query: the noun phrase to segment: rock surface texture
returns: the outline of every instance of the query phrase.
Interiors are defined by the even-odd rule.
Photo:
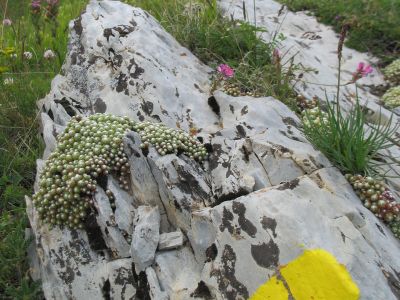
[[[35,239],[30,254],[37,279],[42,279],[44,294],[49,299],[247,299],[283,265],[296,258],[306,249],[322,248],[333,254],[348,271],[360,290],[362,299],[400,299],[400,243],[382,223],[362,204],[345,179],[324,156],[310,145],[299,130],[300,119],[283,104],[272,98],[231,97],[219,91],[210,99],[210,69],[179,44],[147,13],[119,2],[120,1],[91,1],[81,17],[72,22],[68,55],[62,73],[53,80],[51,92],[41,101],[43,134],[46,143],[45,160],[55,147],[56,137],[74,114],[88,115],[96,112],[126,115],[135,120],[161,122],[173,128],[195,129],[210,151],[210,159],[203,166],[183,155],[159,156],[153,148],[144,154],[140,148],[140,137],[132,131],[125,137],[124,144],[131,168],[130,191],[124,192],[110,176],[105,186],[116,196],[113,210],[104,192],[104,186],[98,186],[95,201],[98,215],[87,220],[86,230],[50,229],[39,221],[31,200],[27,197],[27,210]],[[256,1],[262,6],[274,1]],[[44,161],[38,160],[38,174]]]

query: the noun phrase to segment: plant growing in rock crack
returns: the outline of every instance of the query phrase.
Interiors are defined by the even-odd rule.
[[[168,31],[183,45],[196,55],[203,62],[215,68],[221,63],[228,65],[235,70],[235,76],[223,82],[225,91],[234,96],[242,96],[246,95],[255,96],[272,96],[295,109],[295,95],[291,82],[294,78],[294,71],[301,67],[295,65],[292,58],[281,60],[278,65],[273,56],[274,50],[279,47],[280,41],[285,38],[280,34],[274,33],[271,41],[264,41],[260,36],[266,30],[246,22],[225,18],[218,9],[217,0],[201,1],[175,0],[172,6],[169,1],[155,0],[125,0],[129,3],[139,6],[153,14]],[[220,81],[214,82],[217,86]]]
[[[79,116],[72,118],[65,130],[59,137],[57,148],[50,156],[40,177],[39,189],[33,197],[33,202],[41,220],[52,225],[64,225],[70,228],[84,228],[83,222],[93,205],[93,195],[96,191],[97,181],[99,177],[110,173],[118,177],[121,189],[129,190],[129,178],[130,168],[127,157],[124,152],[122,139],[128,130],[137,131],[143,142],[140,147],[144,149],[154,145],[160,155],[171,153],[177,154],[181,152],[198,161],[203,161],[207,156],[207,152],[200,142],[182,131],[170,129],[163,125],[149,122],[138,123],[127,118],[101,114],[96,114],[84,119]],[[107,190],[106,193],[112,203],[114,199],[111,192]]]
[[[338,48],[339,71],[337,89],[336,105],[332,104],[327,100],[325,112],[319,109],[317,113],[305,113],[304,133],[313,145],[327,156],[333,164],[339,168],[343,173],[361,174],[372,176],[380,175],[385,176],[381,171],[380,167],[385,163],[380,163],[379,152],[395,145],[397,139],[395,134],[398,129],[400,124],[393,124],[393,116],[384,125],[382,120],[379,120],[378,125],[371,125],[366,129],[366,117],[360,104],[357,96],[356,101],[350,112],[346,114],[341,111],[340,104],[340,90],[341,54],[344,41],[348,28],[346,25],[343,29]],[[371,67],[364,64],[360,63],[353,75],[352,83],[372,72]],[[322,126],[313,126],[316,117],[320,120],[324,120]]]
[[[395,236],[399,238],[400,206],[394,200],[393,196],[383,182],[378,181],[370,176],[381,177],[385,178],[387,174],[382,172],[382,166],[391,164],[396,162],[381,162],[382,151],[397,144],[395,135],[400,126],[400,124],[393,124],[393,115],[384,125],[381,119],[377,125],[366,126],[366,118],[357,96],[356,101],[349,113],[345,115],[340,109],[340,80],[342,48],[348,28],[344,25],[338,47],[339,71],[337,89],[336,106],[327,101],[326,112],[319,108],[306,109],[304,115],[304,133],[313,145],[323,153],[337,167],[344,173],[360,175],[345,175],[364,204],[368,208],[377,216],[389,224]],[[355,83],[359,79],[368,75],[373,70],[370,66],[360,63],[357,68],[350,83]]]
[[[364,205],[366,207],[372,211],[376,216],[388,224],[394,235],[398,238],[400,238],[400,203],[396,201],[394,196],[384,182],[376,180],[371,177],[364,177],[360,175],[356,175],[346,174],[346,178],[351,184],[360,198]]]

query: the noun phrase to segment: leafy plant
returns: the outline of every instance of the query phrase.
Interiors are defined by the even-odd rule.
[[[385,124],[379,120],[378,125],[372,125],[366,130],[365,122],[366,118],[362,108],[357,100],[351,111],[345,115],[341,112],[338,113],[333,104],[327,103],[325,115],[320,112],[320,119],[325,119],[320,126],[309,125],[304,127],[304,133],[313,145],[318,149],[337,167],[345,173],[371,175],[376,177],[381,171],[379,167],[386,163],[380,163],[379,152],[394,145],[396,139],[395,134],[399,128],[399,124],[394,126],[392,116]],[[313,124],[311,117],[306,114],[310,124]]]
[[[7,26],[0,24],[0,203],[0,299],[35,299],[40,298],[40,289],[39,285],[32,283],[29,277],[26,250],[29,241],[25,241],[25,229],[28,225],[25,210],[24,195],[31,194],[36,170],[36,160],[43,152],[43,145],[39,135],[38,116],[36,101],[44,96],[50,90],[50,83],[55,74],[60,70],[67,48],[68,23],[73,18],[77,16],[86,3],[86,0],[61,0],[57,18],[50,20],[45,18],[44,14],[32,16],[31,5],[31,0],[0,0],[0,16],[11,20]],[[43,55],[47,49],[51,49],[58,54],[58,59],[46,60]],[[23,54],[28,51],[31,55]],[[41,38],[39,43],[37,37]]]

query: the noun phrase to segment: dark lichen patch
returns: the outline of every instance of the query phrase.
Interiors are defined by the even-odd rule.
[[[204,92],[195,82],[194,86],[200,93],[204,93]]]
[[[234,230],[232,223],[234,217],[232,212],[230,211],[225,207],[223,209],[222,221],[219,227],[221,232],[225,232],[224,231],[226,228],[230,234],[233,234]]]
[[[190,197],[193,202],[201,202],[210,198],[210,195],[200,186],[197,178],[189,171],[175,161],[172,162],[176,170],[179,177],[179,181],[176,184],[178,188],[186,194],[191,195]],[[186,209],[190,210],[190,206]]]
[[[271,230],[273,234],[273,237],[276,238],[277,236],[276,231],[277,223],[275,219],[266,217],[267,216],[263,216],[262,220],[260,222],[264,230],[265,228],[266,232],[267,230]]]
[[[179,202],[175,199],[173,203],[174,203],[174,206],[177,210],[182,211],[181,204],[180,206]]]
[[[285,190],[289,189],[293,190],[295,188],[299,185],[299,181],[301,181],[297,178],[289,182],[282,183],[277,189],[280,190]]]
[[[253,258],[258,265],[264,268],[267,268],[274,267],[278,266],[279,260],[279,254],[280,252],[278,247],[277,244],[276,245],[272,239],[267,243],[263,243],[259,245],[251,245],[251,253]]]
[[[238,215],[238,219],[239,227],[244,231],[250,236],[254,238],[257,232],[257,228],[254,226],[252,222],[245,217],[246,208],[244,204],[240,202],[236,202],[234,201],[232,205],[232,212]]]
[[[85,227],[91,249],[96,251],[98,250],[102,250],[107,249],[107,245],[102,237],[102,233],[100,227],[97,222],[96,220],[96,216],[92,213],[86,218]]]
[[[376,223],[376,225],[378,229],[381,233],[381,235],[382,233],[385,237],[386,235],[383,229],[380,225]]]
[[[283,124],[290,125],[296,127],[297,124],[296,123],[294,119],[290,117],[286,117],[281,120],[285,123]]]
[[[144,69],[137,64],[134,58],[133,57],[130,61],[130,64],[128,68],[129,68],[130,72],[130,76],[135,79],[137,79],[144,73]],[[132,69],[134,69],[133,73],[132,70]]]
[[[382,272],[387,280],[389,286],[392,292],[398,300],[399,298],[400,300],[400,282],[399,273],[397,272],[395,272],[397,276],[396,276],[390,272],[384,270],[382,266],[380,266],[382,271]]]
[[[133,276],[132,270],[122,267],[118,269],[118,272],[113,284],[122,286],[121,294],[121,298],[124,299],[127,286],[132,285],[135,287],[136,287],[136,285]]]
[[[206,262],[209,262],[214,261],[218,254],[218,249],[214,242],[213,244],[206,249],[206,258],[207,256]]]
[[[229,107],[232,114],[234,114],[235,110],[233,105],[230,104]]]
[[[343,243],[345,243],[346,239],[346,238],[345,234],[341,231],[340,231]]]
[[[54,115],[52,110],[50,108],[47,112],[48,116],[50,117],[53,122],[54,120]]]
[[[245,106],[241,109],[241,114],[242,116],[248,113],[248,106],[247,105]]]
[[[132,270],[134,282],[138,283],[137,284],[137,288],[136,291],[135,300],[151,300],[150,293],[150,287],[147,278],[146,273],[142,271],[138,274],[137,274],[133,263],[132,265]]]
[[[251,151],[249,151],[247,147],[245,146],[247,145],[244,145],[238,150],[243,153],[243,159],[245,162],[249,162],[250,161],[250,157]]]
[[[68,246],[69,244],[69,248],[66,252],[71,256],[74,256],[75,260],[81,264],[84,265],[89,263],[93,260],[88,249],[87,244],[83,239],[79,238],[77,233],[76,230],[72,230],[71,233],[76,233],[76,237],[72,234],[73,238],[73,239],[69,241]]]
[[[212,96],[208,98],[208,104],[211,108],[214,113],[219,117],[220,117],[220,107],[214,96]]]
[[[152,113],[154,108],[154,104],[152,102],[148,101],[143,101],[143,103],[141,103],[141,108],[145,114],[146,113],[149,117]]]
[[[249,293],[245,285],[244,285],[236,279],[235,272],[236,259],[236,255],[233,249],[230,245],[225,245],[222,253],[221,260],[221,264],[220,268],[214,269],[210,272],[210,277],[216,277],[218,284],[218,289],[223,295],[225,299],[249,299]]]
[[[72,117],[76,115],[77,114],[75,110],[73,105],[64,97],[60,100],[56,99],[53,101],[57,104],[60,104],[65,110],[68,115]]]
[[[107,108],[106,104],[105,103],[101,98],[97,98],[96,101],[93,106],[94,106],[94,112],[97,113],[105,113]]]
[[[128,95],[129,94],[128,87],[127,78],[126,74],[122,73],[120,73],[117,79],[116,90],[118,93],[123,92]]]
[[[112,31],[112,28],[106,28],[105,30],[104,28],[103,35],[107,40],[108,42],[111,35],[112,36],[114,37],[114,35]]]
[[[207,300],[212,299],[211,293],[209,289],[206,284],[202,281],[201,280],[198,284],[198,285],[194,292],[190,294],[190,297],[197,298],[201,298]]]
[[[217,198],[216,199],[213,205],[214,206],[216,206],[224,202],[233,200],[238,198],[249,194],[249,191],[246,190],[242,188],[241,188],[237,191],[233,192],[224,194]]]
[[[241,139],[246,137],[247,135],[245,130],[243,126],[241,125],[237,125],[236,128],[236,138],[234,139]]]
[[[107,279],[104,283],[102,289],[102,291],[103,299],[107,300],[111,300],[111,287],[109,279]]]
[[[73,30],[74,29],[76,33],[76,34],[80,36],[81,35],[83,31],[82,22],[82,16],[79,16],[74,22]]]
[[[115,31],[118,32],[120,37],[125,37],[130,33],[134,31],[137,24],[135,22],[134,26],[123,25],[119,25],[115,27],[111,28]]]

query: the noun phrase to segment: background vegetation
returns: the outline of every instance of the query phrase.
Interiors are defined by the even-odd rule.
[[[46,18],[43,10],[41,14],[32,14],[30,0],[0,0],[0,15],[13,21],[11,26],[0,26],[0,49],[4,51],[0,55],[0,134],[0,299],[33,299],[38,298],[40,289],[30,281],[27,272],[26,249],[27,243],[24,238],[27,221],[25,210],[24,195],[31,195],[35,174],[35,160],[42,155],[42,144],[38,129],[38,113],[36,105],[36,101],[46,95],[50,88],[51,80],[59,71],[67,49],[68,22],[79,14],[87,1],[81,0],[61,1],[58,15],[56,19]],[[44,51],[49,49],[53,50],[57,56],[50,61],[43,58]],[[33,56],[31,60],[24,59],[22,53],[26,51],[31,52]],[[5,84],[4,79],[13,78],[13,84]]]
[[[368,51],[380,58],[383,64],[387,64],[400,56],[400,0],[298,0],[279,0],[286,5],[292,10],[309,10],[313,12],[320,21],[333,26],[335,30],[339,32],[343,23],[347,22],[351,25],[351,29],[347,43],[348,46],[360,51],[364,52]]]

